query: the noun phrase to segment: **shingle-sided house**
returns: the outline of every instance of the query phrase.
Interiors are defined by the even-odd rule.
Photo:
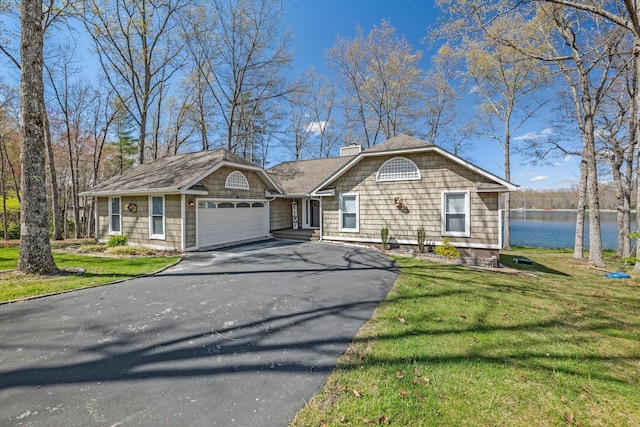
[[[321,240],[374,244],[381,243],[381,228],[388,227],[390,244],[417,245],[417,229],[424,227],[426,244],[432,246],[442,244],[445,238],[464,253],[480,256],[494,256],[501,247],[501,228],[500,193],[516,190],[516,186],[436,146],[405,135],[399,135],[363,152],[358,146],[344,147],[340,157],[287,162],[266,170],[223,149],[165,157],[131,169],[96,186],[81,195],[97,197],[96,226],[98,240],[105,241],[112,235],[127,234],[130,243],[184,251],[199,250],[267,238],[277,229],[318,229]]]

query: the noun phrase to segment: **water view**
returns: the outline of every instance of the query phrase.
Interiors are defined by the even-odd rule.
[[[511,212],[511,244],[530,247],[551,248],[574,248],[576,211],[525,211],[517,210]],[[601,212],[601,232],[603,249],[616,249],[618,241],[617,237],[616,212]],[[588,235],[589,231],[588,216],[585,220],[585,247],[588,247]],[[632,229],[635,229],[636,214],[632,214]]]

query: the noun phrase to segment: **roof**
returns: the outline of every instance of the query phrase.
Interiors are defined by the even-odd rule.
[[[115,194],[165,193],[206,194],[207,190],[196,183],[220,167],[226,165],[244,169],[254,170],[277,189],[279,188],[262,168],[247,160],[224,149],[215,149],[215,150],[173,155],[164,157],[132,168],[97,185],[88,191],[81,194],[85,196],[95,196]]]
[[[355,156],[344,156],[342,157],[334,157],[310,160],[284,162],[267,170],[268,173],[273,177],[285,194],[292,195],[307,195],[325,179],[343,166]]]
[[[355,156],[347,163],[330,175],[314,188],[311,192],[314,193],[321,191],[332,183],[364,158],[368,157],[385,155],[433,151],[477,173],[489,182],[482,181],[478,191],[512,191],[516,190],[518,186],[507,181],[439,147],[416,138],[401,134],[388,139],[384,142],[366,150]]]
[[[362,152],[368,154],[392,151],[410,151],[416,149],[420,149],[432,146],[434,145],[424,141],[404,134],[400,134],[389,139],[379,144],[367,149]]]

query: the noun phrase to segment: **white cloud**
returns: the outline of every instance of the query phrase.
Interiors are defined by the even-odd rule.
[[[552,129],[548,127],[540,131],[532,132],[513,138],[514,140],[519,141],[525,141],[542,138],[547,137],[552,134]]]
[[[309,123],[306,127],[306,131],[309,132],[318,133],[323,132],[327,125],[327,121],[319,121],[317,122],[313,122]]]
[[[540,175],[535,177],[534,177],[530,179],[529,178],[529,182],[538,182],[546,180],[550,179],[549,178],[549,176]]]
[[[574,158],[574,156],[570,154],[568,154],[564,156],[563,161],[564,162],[572,162]]]

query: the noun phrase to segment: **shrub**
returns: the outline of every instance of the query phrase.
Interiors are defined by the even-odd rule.
[[[388,237],[389,231],[387,227],[386,226],[381,229],[381,237],[383,249],[385,250],[387,249]]]
[[[417,231],[417,238],[419,251],[420,253],[424,253],[424,251],[425,231],[423,227],[419,227]]]
[[[442,245],[435,248],[435,253],[438,255],[443,256],[447,258],[459,258],[461,255],[459,251],[455,247],[449,243],[449,238],[444,238]]]
[[[107,243],[108,248],[109,247],[126,246],[128,241],[128,239],[126,235],[115,235],[110,237]]]
[[[15,240],[20,239],[20,224],[15,222],[9,222],[8,225],[8,236],[7,238],[11,240]],[[3,238],[4,230],[4,223],[0,222],[0,238]]]

